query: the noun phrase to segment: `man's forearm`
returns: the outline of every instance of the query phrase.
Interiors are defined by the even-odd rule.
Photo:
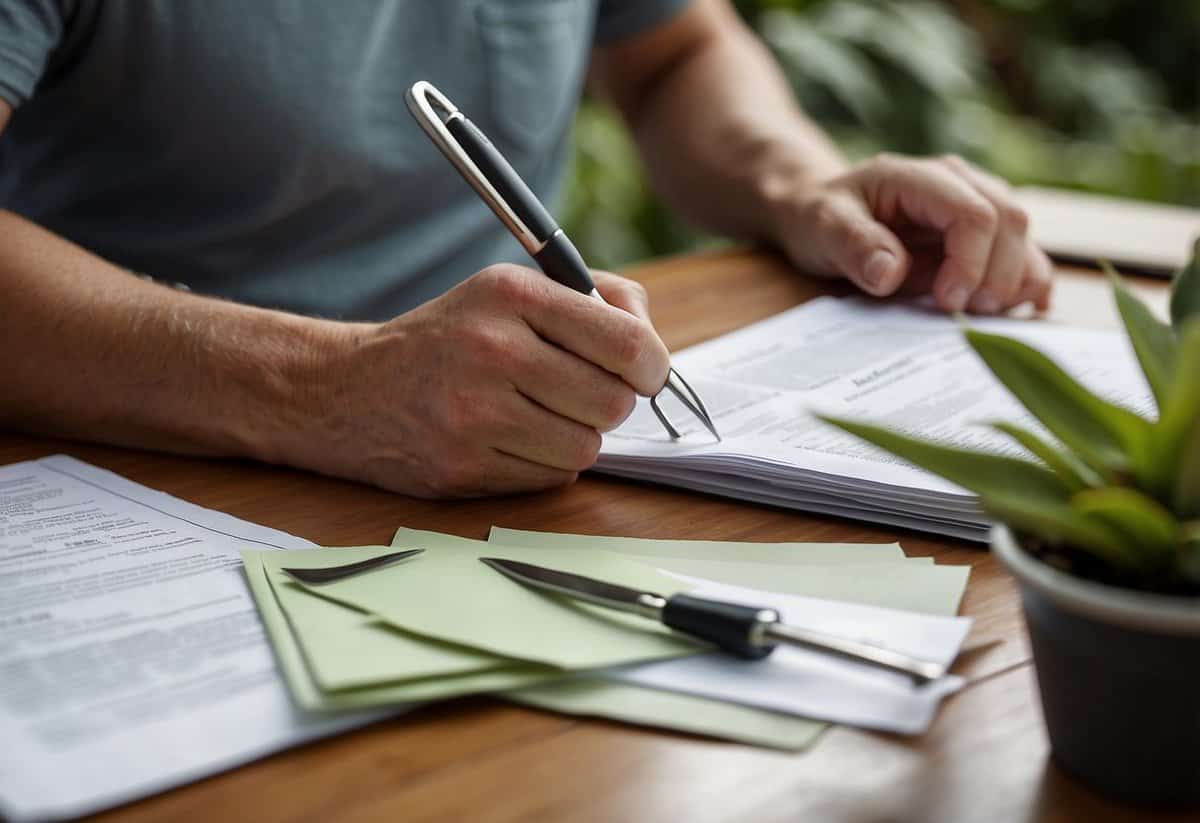
[[[137,277],[10,212],[0,214],[0,427],[187,453],[243,456],[274,461],[286,460],[289,439],[298,435],[304,416],[313,414],[316,392],[310,388],[324,346],[342,331],[337,324],[248,307],[173,290]]]
[[[630,122],[655,187],[683,214],[707,228],[748,239],[766,239],[770,233],[768,213],[771,201],[815,179],[830,177],[846,169],[846,161],[825,135],[799,109],[781,71],[764,47],[725,4],[699,0],[687,15],[696,18],[693,35],[682,41],[675,58],[649,80],[647,88],[624,93],[619,89],[609,89]]]

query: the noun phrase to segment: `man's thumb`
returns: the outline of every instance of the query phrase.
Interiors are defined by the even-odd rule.
[[[821,220],[817,220],[813,240],[824,252],[823,256],[837,273],[845,277],[867,293],[877,296],[886,296],[896,291],[904,281],[910,264],[910,258],[903,245],[889,229],[875,219],[861,202],[848,198],[829,198],[823,205]]]
[[[830,238],[835,247],[830,249],[831,255],[841,273],[866,292],[876,296],[886,296],[896,291],[903,283],[909,267],[909,256],[892,232],[872,218],[858,217],[838,236]]]

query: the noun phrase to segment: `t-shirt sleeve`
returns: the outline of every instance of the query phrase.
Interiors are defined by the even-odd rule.
[[[600,0],[595,29],[595,43],[602,44],[645,30],[665,21],[679,13],[690,4],[691,0]]]
[[[60,41],[63,31],[63,13],[57,0],[0,0],[0,96],[14,108],[30,98],[43,74],[49,57]]]

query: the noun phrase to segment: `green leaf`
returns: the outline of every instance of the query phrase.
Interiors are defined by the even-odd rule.
[[[1196,237],[1191,261],[1176,274],[1173,282],[1170,309],[1173,327],[1179,332],[1190,319],[1200,318],[1200,237]]]
[[[1165,403],[1171,380],[1176,350],[1175,335],[1170,326],[1156,318],[1146,305],[1129,291],[1114,268],[1106,261],[1099,262],[1111,280],[1117,307],[1144,374],[1154,394],[1160,411]]]
[[[918,466],[946,478],[978,495],[1003,495],[1017,499],[1068,501],[1071,490],[1061,479],[1048,470],[1031,462],[1005,456],[937,444],[915,438],[874,425],[830,416],[816,415],[822,420],[886,450]]]
[[[1033,432],[1018,425],[998,420],[989,425],[1007,435],[1040,459],[1073,491],[1079,491],[1089,487],[1103,486],[1103,479],[1073,454],[1045,440]]]
[[[1194,520],[1181,525],[1181,544],[1182,557],[1179,564],[1179,569],[1187,579],[1193,582],[1200,583],[1200,520]]]
[[[1171,389],[1158,421],[1152,429],[1153,451],[1159,474],[1166,478],[1170,493],[1168,498],[1178,515],[1188,517],[1200,514],[1200,319],[1189,322],[1181,331]]]
[[[1200,418],[1193,422],[1190,433],[1179,454],[1179,467],[1176,476],[1172,503],[1180,516],[1189,517],[1200,516]]]
[[[1081,491],[1071,499],[1071,507],[1085,517],[1102,520],[1123,536],[1127,546],[1143,556],[1160,560],[1173,558],[1177,546],[1179,526],[1172,514],[1159,502],[1134,489],[1117,487]]]
[[[934,444],[869,424],[821,415],[817,416],[823,420],[976,493],[985,511],[1016,529],[1093,553],[1122,568],[1134,568],[1139,564],[1117,532],[1103,522],[1088,519],[1071,508],[1069,487],[1056,474],[1033,463],[999,455]]]
[[[764,11],[759,23],[760,35],[780,55],[781,63],[798,86],[802,96],[806,87],[813,86],[824,89],[862,123],[877,127],[891,103],[873,65],[862,53],[843,41],[827,36],[794,11],[782,9]]]
[[[1102,521],[1086,517],[1067,504],[1057,501],[1032,500],[1028,498],[1016,498],[1001,494],[981,498],[981,505],[989,514],[1017,531],[1038,536],[1043,539],[1094,554],[1118,569],[1139,570],[1144,566],[1142,558],[1131,543],[1126,542],[1121,534]]]
[[[1018,340],[968,329],[965,333],[970,344],[998,378],[1052,434],[1111,484],[1130,471],[1140,479],[1148,474],[1150,423],[1132,412],[1098,397],[1078,383],[1046,356]]]

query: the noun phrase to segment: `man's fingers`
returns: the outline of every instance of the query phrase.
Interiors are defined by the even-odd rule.
[[[488,470],[485,476],[484,495],[491,495],[540,491],[564,486],[574,482],[578,477],[578,472],[566,471],[545,466],[500,452],[494,452],[494,458],[488,462]]]
[[[896,291],[904,281],[910,265],[909,255],[902,243],[888,228],[876,220],[862,201],[848,193],[836,192],[814,202],[811,208],[813,213],[800,224],[809,228],[802,237],[794,237],[792,256],[798,263],[823,270],[829,268],[846,277],[867,293],[877,296],[886,296]]]
[[[933,290],[938,303],[948,311],[963,310],[984,278],[1000,219],[993,205],[972,185],[939,162],[881,156],[876,159],[875,173],[864,179],[869,201],[875,205],[876,213],[886,220],[906,220],[921,226],[929,226],[942,232],[944,256],[936,277]]]
[[[437,496],[466,498],[540,491],[567,485],[577,480],[578,473],[551,467],[490,449],[480,461],[464,473],[464,482],[448,487]]]
[[[551,412],[523,396],[513,393],[505,402],[501,415],[496,422],[497,430],[492,440],[503,453],[541,465],[569,472],[579,472],[591,467],[598,456],[602,438],[595,429]]]
[[[525,396],[552,412],[601,431],[611,431],[627,418],[634,408],[635,392],[624,380],[570,352],[549,344],[527,331],[530,339],[526,358],[514,379],[515,388]]]
[[[1012,305],[1031,301],[1038,311],[1045,311],[1049,308],[1053,284],[1053,267],[1048,257],[1029,238],[1027,257],[1028,263],[1021,288]]]
[[[1021,287],[1023,274],[1028,266],[1026,237],[1023,230],[1002,223],[994,242],[982,283],[968,303],[970,310],[985,314],[994,314],[1015,305],[1017,294]]]
[[[594,271],[592,273],[597,290],[607,303],[630,313],[650,324],[649,303],[646,291],[640,283],[608,272]]]
[[[657,393],[665,382],[669,366],[669,355],[665,345],[649,323],[622,309],[571,290],[538,273],[517,267],[498,266],[477,275],[481,286],[509,310],[514,310],[539,336],[620,377],[639,393],[648,396]]]
[[[1003,180],[972,165],[959,157],[951,155],[942,159],[946,166],[976,188],[992,205],[998,217],[997,231],[983,280],[969,303],[971,310],[991,315],[1017,304],[1016,298],[1023,285],[1023,276],[1031,262],[1027,240],[1028,217],[1013,199],[1009,185]]]

